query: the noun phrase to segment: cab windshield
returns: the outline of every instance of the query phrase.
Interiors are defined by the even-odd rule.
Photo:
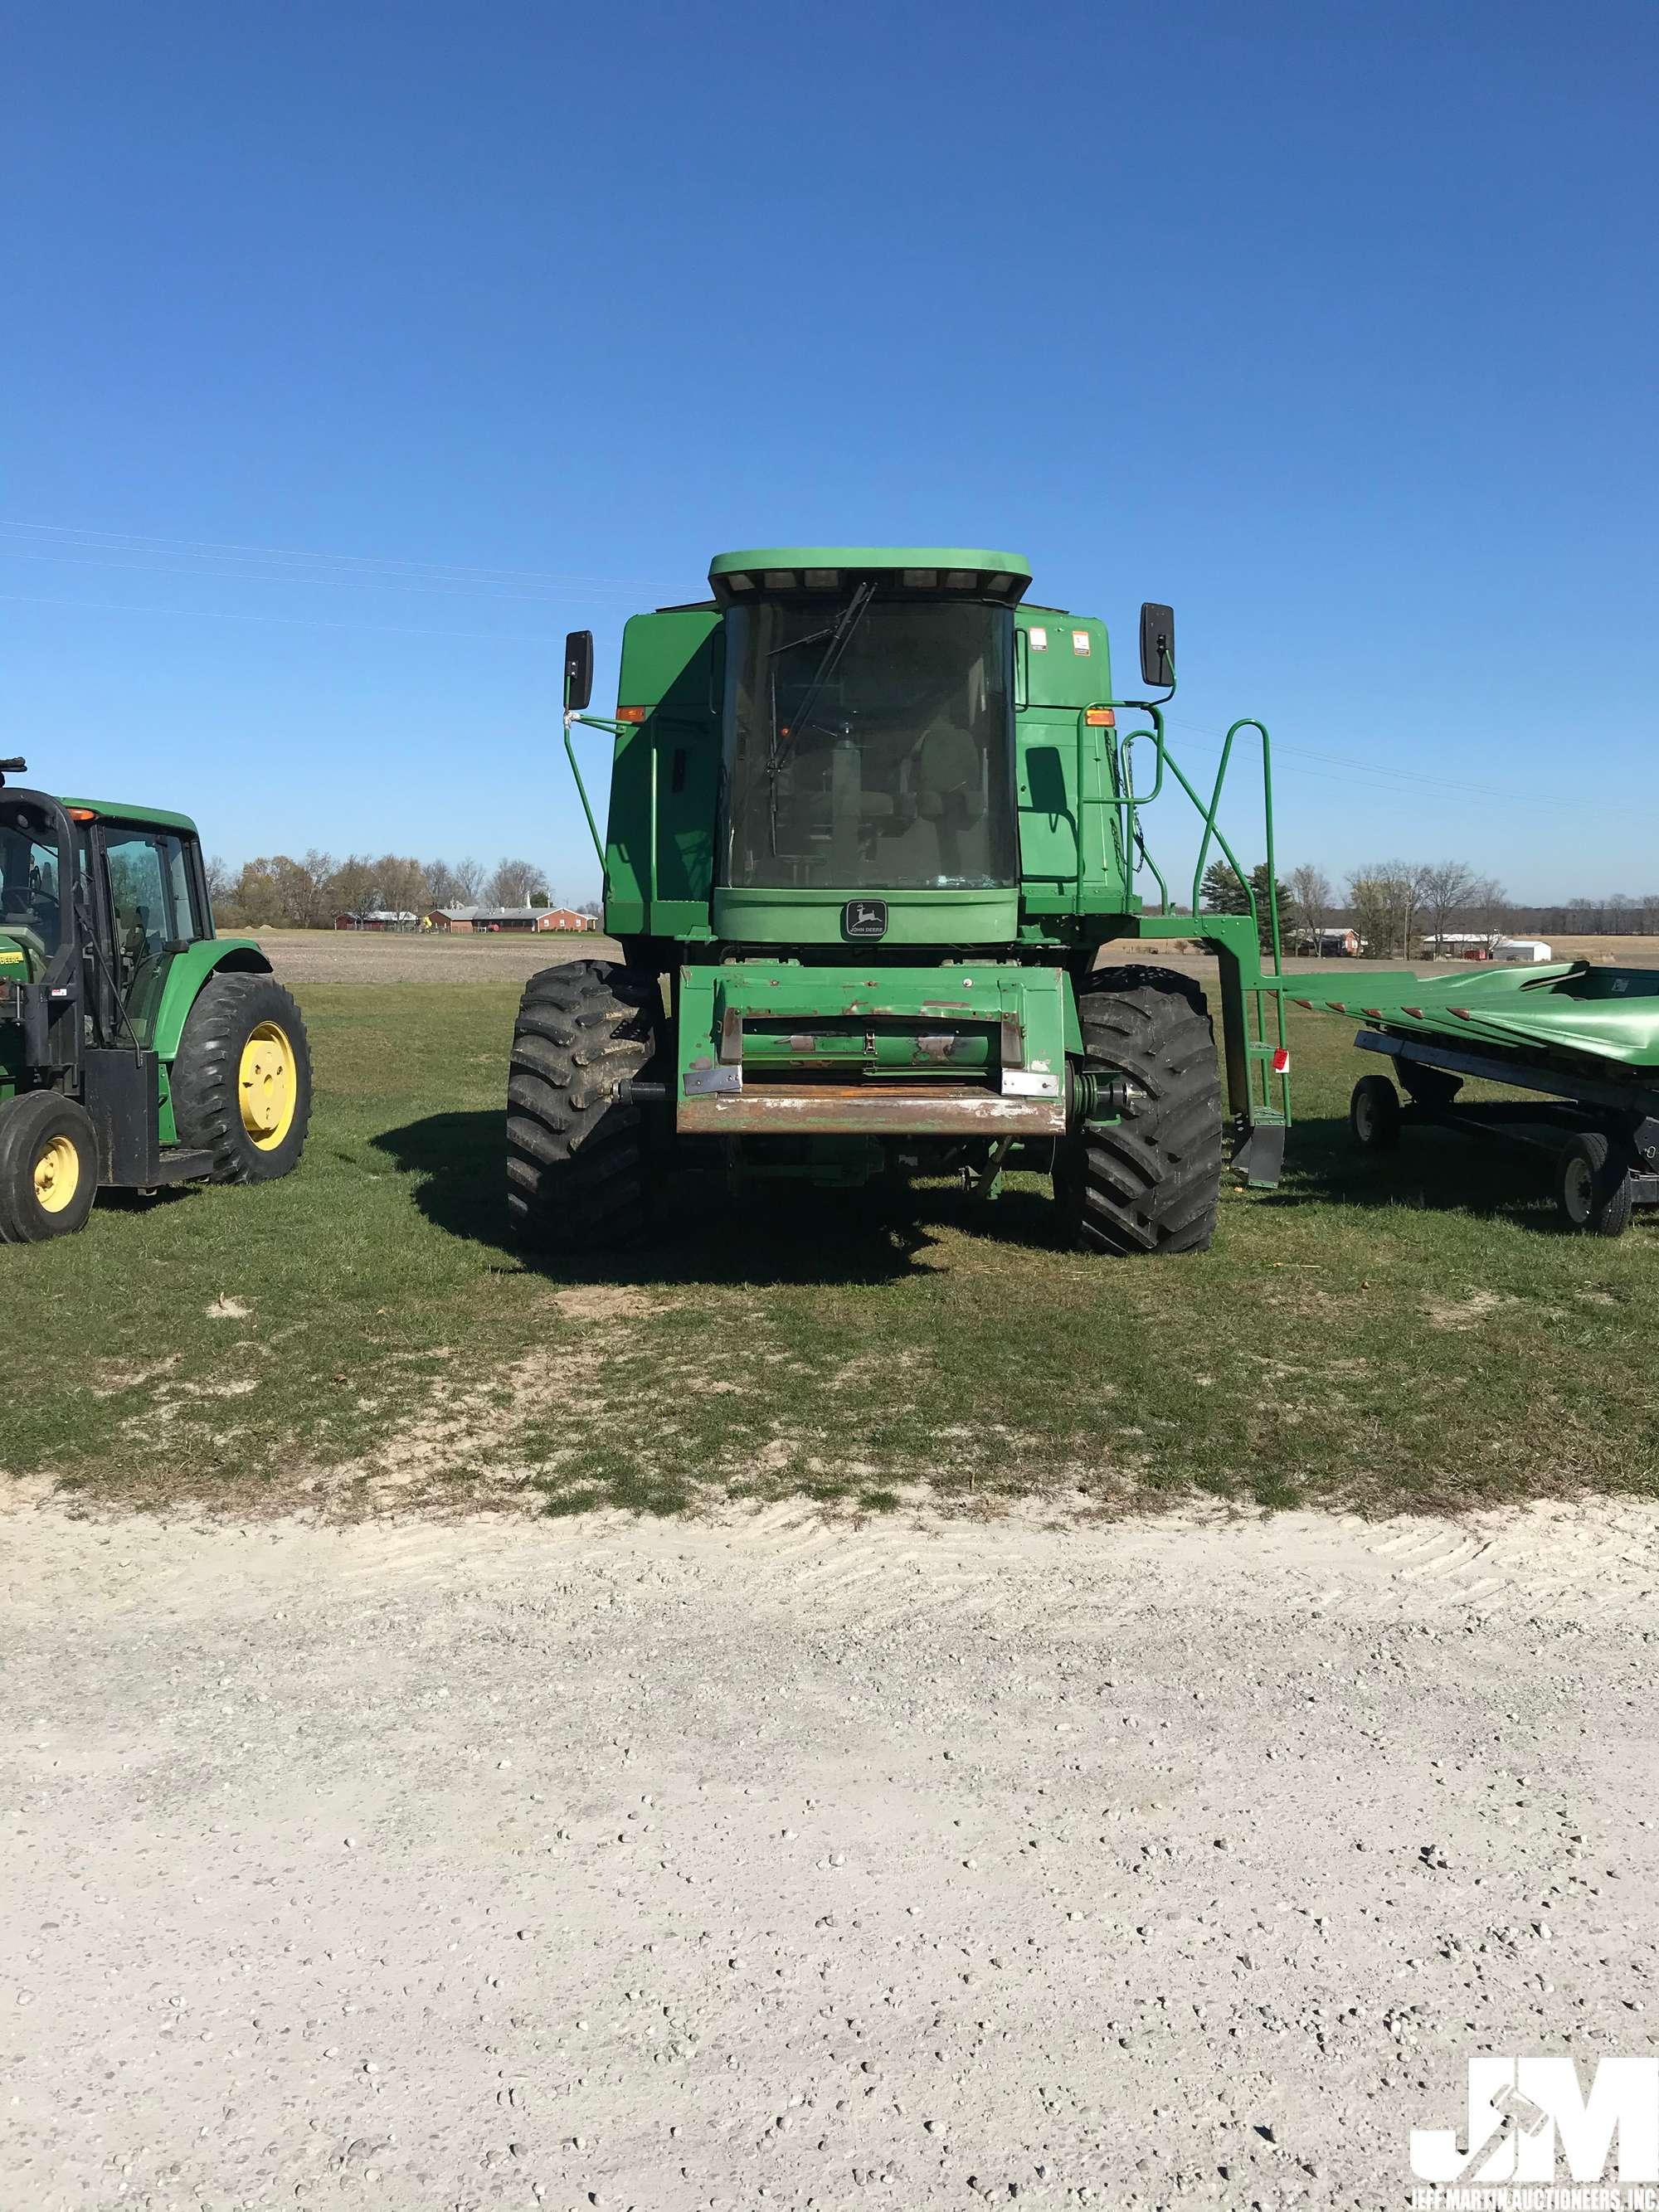
[[[861,889],[967,888],[1012,885],[1018,878],[1012,794],[1012,613],[1006,607],[887,596],[867,582],[842,598],[762,602],[727,611],[725,725],[726,814],[723,880],[733,887]]]
[[[62,939],[60,858],[56,830],[39,807],[8,799],[0,793],[0,933],[18,941],[43,961],[58,953]]]

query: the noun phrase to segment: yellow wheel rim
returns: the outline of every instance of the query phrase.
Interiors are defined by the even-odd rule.
[[[294,1050],[286,1032],[274,1022],[262,1022],[255,1027],[243,1047],[239,1070],[239,1098],[243,1125],[256,1148],[270,1152],[280,1146],[289,1133],[296,1110],[298,1093],[297,1068]]]
[[[33,1178],[36,1200],[45,1212],[56,1215],[64,1212],[72,1202],[81,1179],[81,1162],[78,1149],[69,1136],[59,1134],[49,1139],[34,1162]]]

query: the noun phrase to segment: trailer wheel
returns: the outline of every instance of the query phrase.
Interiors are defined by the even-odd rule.
[[[1153,967],[1137,966],[1097,971],[1077,992],[1086,1070],[1127,1077],[1140,1096],[1133,1109],[1117,1122],[1091,1122],[1055,1144],[1054,1194],[1075,1241],[1085,1249],[1119,1256],[1206,1250],[1215,1232],[1222,1168],[1222,1114],[1213,1036],[1203,996],[1193,981]]]
[[[17,1095],[0,1105],[0,1243],[42,1242],[77,1231],[85,1224],[95,1197],[98,1182],[98,1152],[94,1122],[78,1103],[52,1091]]]
[[[1355,1140],[1363,1149],[1381,1151],[1395,1149],[1400,1142],[1402,1109],[1398,1093],[1389,1078],[1370,1073],[1358,1080],[1351,1096],[1349,1115],[1351,1131]]]
[[[620,1084],[641,1077],[657,1047],[662,1000],[656,976],[623,964],[578,960],[533,975],[525,988],[514,1034],[508,1083],[507,1194],[509,1229],[520,1242],[538,1249],[570,1253],[623,1247],[638,1242],[648,1226],[648,1132],[641,1107],[617,1097]]]
[[[1625,1163],[1600,1132],[1577,1134],[1564,1146],[1557,1162],[1556,1202],[1567,1228],[1611,1238],[1621,1235],[1630,1224],[1632,1210],[1632,1189]]]

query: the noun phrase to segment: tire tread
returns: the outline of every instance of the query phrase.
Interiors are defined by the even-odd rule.
[[[1056,1194],[1071,1213],[1077,1240],[1084,1247],[1119,1257],[1207,1249],[1217,1225],[1223,1159],[1221,1102],[1212,1031],[1204,996],[1194,980],[1147,965],[1097,971],[1079,986],[1078,1007],[1087,1069],[1128,1077],[1145,1095],[1130,1115],[1115,1123],[1091,1124],[1066,1141],[1066,1167],[1056,1177]]]

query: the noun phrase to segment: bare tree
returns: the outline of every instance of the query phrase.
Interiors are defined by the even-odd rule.
[[[228,863],[221,856],[206,857],[204,863],[209,901],[216,906],[229,899],[236,879]]]
[[[1292,871],[1287,881],[1299,922],[1311,941],[1313,951],[1318,951],[1321,934],[1332,903],[1332,887],[1327,875],[1314,864],[1302,864]]]
[[[1368,957],[1386,957],[1392,952],[1392,918],[1387,894],[1376,872],[1362,867],[1348,879],[1346,898],[1360,941],[1360,951]]]
[[[1348,898],[1366,951],[1377,957],[1410,957],[1421,897],[1422,868],[1402,860],[1393,860],[1373,864],[1357,872],[1348,884]]]
[[[1478,881],[1472,868],[1460,860],[1445,860],[1420,869],[1418,878],[1419,894],[1428,933],[1436,942],[1437,951],[1453,920],[1467,908]]]
[[[1471,886],[1465,904],[1479,933],[1486,941],[1488,950],[1493,949],[1509,928],[1510,916],[1508,898],[1503,884],[1494,878],[1478,878]]]
[[[338,865],[328,883],[328,896],[335,912],[361,918],[378,904],[375,864],[365,855],[349,854]]]
[[[499,862],[488,884],[487,902],[502,908],[524,907],[538,902],[546,905],[545,873],[538,865],[521,859],[503,859]]]
[[[480,902],[486,876],[483,865],[470,858],[458,861],[435,860],[425,864],[428,902],[435,906],[473,906]]]
[[[388,854],[382,855],[374,865],[377,904],[386,910],[418,915],[428,902],[426,869],[414,858]]]

